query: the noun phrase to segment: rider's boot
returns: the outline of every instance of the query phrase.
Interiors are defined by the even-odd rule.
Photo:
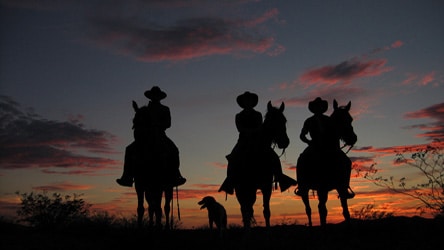
[[[234,187],[232,179],[233,178],[227,177],[222,184],[218,191],[219,192],[223,191],[230,195],[234,194]]]
[[[177,169],[176,175],[174,181],[173,186],[178,186],[182,185],[186,183],[186,178],[184,178],[181,174],[179,169]]]
[[[137,154],[137,144],[134,142],[130,144],[130,145],[126,147],[125,151],[125,155],[123,171],[121,178],[115,180],[120,186],[131,187],[133,186],[133,179],[134,175],[133,174],[135,165],[135,161]]]
[[[116,179],[116,181],[119,185],[127,187],[131,187],[133,186],[133,182],[132,178],[128,177],[129,176],[122,175],[122,177],[118,179]]]
[[[348,186],[347,188],[342,188],[341,192],[339,192],[340,194],[340,198],[342,198],[351,199],[355,197],[355,194],[351,188],[351,187]],[[341,197],[341,194],[345,195],[343,196],[345,197]]]
[[[347,199],[351,199],[355,197],[355,193],[354,192],[351,188],[350,185],[347,189],[347,193],[346,191],[347,195]]]

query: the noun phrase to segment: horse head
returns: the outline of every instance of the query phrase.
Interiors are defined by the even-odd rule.
[[[149,128],[150,121],[150,117],[148,113],[148,109],[147,106],[145,106],[139,107],[137,103],[134,101],[132,101],[132,106],[134,110],[135,113],[132,121],[133,123],[132,129],[134,130],[135,135],[134,135],[136,140],[143,138],[147,139],[145,138],[147,137],[150,131],[146,128]]]
[[[353,119],[349,112],[351,107],[351,101],[349,101],[347,105],[343,106],[339,106],[336,100],[334,100],[333,105],[334,110],[330,117],[331,117],[334,124],[339,137],[343,142],[347,145],[353,146],[357,140],[357,136],[354,131],[352,124]]]
[[[267,104],[267,112],[265,116],[264,122],[263,124],[264,132],[268,134],[272,144],[276,145],[281,149],[286,149],[290,143],[289,138],[286,131],[286,124],[287,120],[283,113],[285,106],[284,102],[282,102],[279,108],[273,106],[270,100]]]

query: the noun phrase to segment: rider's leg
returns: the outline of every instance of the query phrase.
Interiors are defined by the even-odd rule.
[[[297,185],[297,181],[288,176],[284,174],[283,175],[282,167],[279,156],[276,154],[274,150],[270,148],[268,152],[270,161],[270,165],[272,166],[273,175],[275,184],[278,181],[281,192],[285,191],[292,186],[293,186]]]
[[[236,167],[236,164],[238,164],[240,160],[239,158],[240,152],[239,154],[240,147],[239,149],[239,144],[236,144],[229,155],[225,156],[228,162],[227,167],[227,176],[226,178],[219,189],[218,192],[224,191],[228,194],[233,194],[234,192],[234,173],[233,173]]]
[[[298,185],[295,191],[295,195],[302,196],[308,193],[308,191],[306,181],[307,180],[303,177],[308,178],[308,161],[309,153],[306,148],[303,153],[302,152],[298,158],[296,167],[297,185]]]
[[[116,181],[119,185],[128,187],[132,187],[133,183],[134,173],[134,163],[137,152],[136,144],[137,143],[133,142],[127,146],[125,150],[124,167],[122,176],[118,179],[116,179]]]
[[[344,186],[341,188],[344,190],[338,191],[340,193],[340,197],[342,192],[343,194],[344,196],[345,194],[345,198],[349,199],[354,198],[355,194],[351,188],[350,185],[350,179],[351,175],[352,163],[350,159],[346,156],[346,154],[341,151],[341,165],[344,166],[344,172],[345,176],[344,179]]]
[[[186,180],[186,178],[185,178],[181,175],[179,167],[180,167],[180,162],[179,151],[177,147],[174,143],[169,137],[165,136],[166,137],[167,149],[169,153],[169,155],[167,158],[168,164],[174,169],[173,178],[173,186],[179,186],[185,184]]]

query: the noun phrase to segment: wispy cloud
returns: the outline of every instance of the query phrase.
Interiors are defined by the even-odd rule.
[[[407,159],[403,162],[397,161],[395,155],[399,153],[402,154],[415,152],[426,149],[430,145],[438,147],[444,147],[444,103],[440,103],[433,105],[417,111],[407,113],[403,116],[408,119],[430,119],[435,121],[405,127],[408,129],[419,129],[427,131],[417,136],[425,138],[428,142],[422,144],[400,145],[396,145],[385,147],[378,147],[370,146],[356,147],[351,150],[355,153],[369,153],[373,156],[357,157],[352,157],[353,164],[353,168],[359,172],[366,172],[374,170],[372,167],[376,162],[378,158],[387,157],[393,157],[392,167],[393,166],[403,165],[411,159]]]
[[[98,157],[97,154],[110,154],[114,153],[111,146],[114,140],[114,136],[104,131],[92,129],[87,129],[78,121],[57,121],[45,119],[36,114],[31,110],[25,111],[20,105],[10,98],[5,96],[0,96],[0,168],[6,169],[17,168],[43,168],[48,171],[47,173],[59,172],[64,173],[67,169],[76,173],[88,174],[111,166],[115,166],[118,162],[108,158]],[[96,156],[87,155],[92,154]]]
[[[68,182],[59,182],[61,183],[56,183],[40,186],[33,187],[34,190],[44,191],[57,192],[62,192],[76,190],[76,191],[83,190],[88,190],[92,188],[92,186],[90,185],[83,185],[75,184]]]
[[[130,57],[142,62],[155,62],[164,61],[175,62],[215,55],[228,55],[241,56],[259,54],[275,56],[285,51],[285,47],[276,43],[275,38],[264,24],[272,20],[277,23],[283,22],[277,19],[279,12],[277,8],[271,8],[260,14],[239,18],[234,14],[240,5],[255,4],[255,0],[219,1],[198,0],[182,1],[177,0],[169,1],[150,0],[146,1],[134,1],[114,0],[111,5],[108,1],[82,1],[78,0],[52,1],[18,1],[2,0],[2,4],[9,7],[31,9],[37,11],[43,11],[60,12],[69,11],[82,18],[86,19],[86,26],[79,27],[84,34],[83,40],[90,45],[105,49],[113,53]],[[161,20],[154,23],[146,15],[151,12],[162,13],[170,20],[165,24],[161,24]],[[208,13],[213,13],[212,18]],[[174,24],[169,22],[176,20]]]
[[[256,53],[260,54],[268,52],[272,54],[284,49],[275,44],[275,37],[265,34],[258,26],[279,13],[275,11],[268,11],[259,17],[248,20],[230,20],[216,17],[212,18],[206,17],[183,19],[170,26],[164,26],[132,19],[94,17],[89,20],[90,28],[88,35],[89,41],[96,45],[110,50],[116,53],[136,58],[137,60],[149,62],[164,61],[178,61],[214,55],[220,55],[246,53]]]
[[[420,86],[427,86],[434,82],[436,82],[436,73],[437,72],[433,71],[423,75],[418,74],[408,73],[406,79],[400,84],[405,85],[410,85],[412,84]]]
[[[425,119],[423,118],[434,120],[434,122],[427,123],[423,123],[407,127],[408,128],[412,128],[416,129],[418,128],[426,132],[417,135],[420,137],[423,137],[430,141],[438,140],[444,143],[444,101],[443,103],[439,103],[414,112],[410,112],[404,115],[405,118],[410,119]]]
[[[302,96],[292,97],[279,100],[280,101],[284,101],[287,106],[307,106],[308,102],[313,100],[317,97],[320,96],[324,99],[331,101],[334,99],[341,100],[350,100],[355,99],[358,97],[364,96],[368,94],[366,90],[362,88],[358,87],[353,87],[346,85],[340,85],[338,86],[328,86],[316,88],[306,93]]]
[[[375,54],[381,52],[393,49],[396,49],[402,47],[404,44],[404,42],[400,40],[396,40],[398,41],[394,41],[392,44],[372,50],[371,54]]]

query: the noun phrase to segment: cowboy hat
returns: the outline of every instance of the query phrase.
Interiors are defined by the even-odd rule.
[[[328,107],[328,103],[327,101],[322,99],[319,97],[318,97],[314,100],[309,102],[308,108],[311,112],[315,114],[320,113],[322,114],[323,113],[327,111]]]
[[[239,106],[244,109],[247,108],[251,108],[255,107],[258,103],[258,95],[247,91],[242,94],[238,96],[236,100]]]
[[[165,98],[166,98],[167,94],[161,90],[158,86],[154,86],[149,90],[145,91],[144,94],[148,99],[155,100],[161,100]]]

